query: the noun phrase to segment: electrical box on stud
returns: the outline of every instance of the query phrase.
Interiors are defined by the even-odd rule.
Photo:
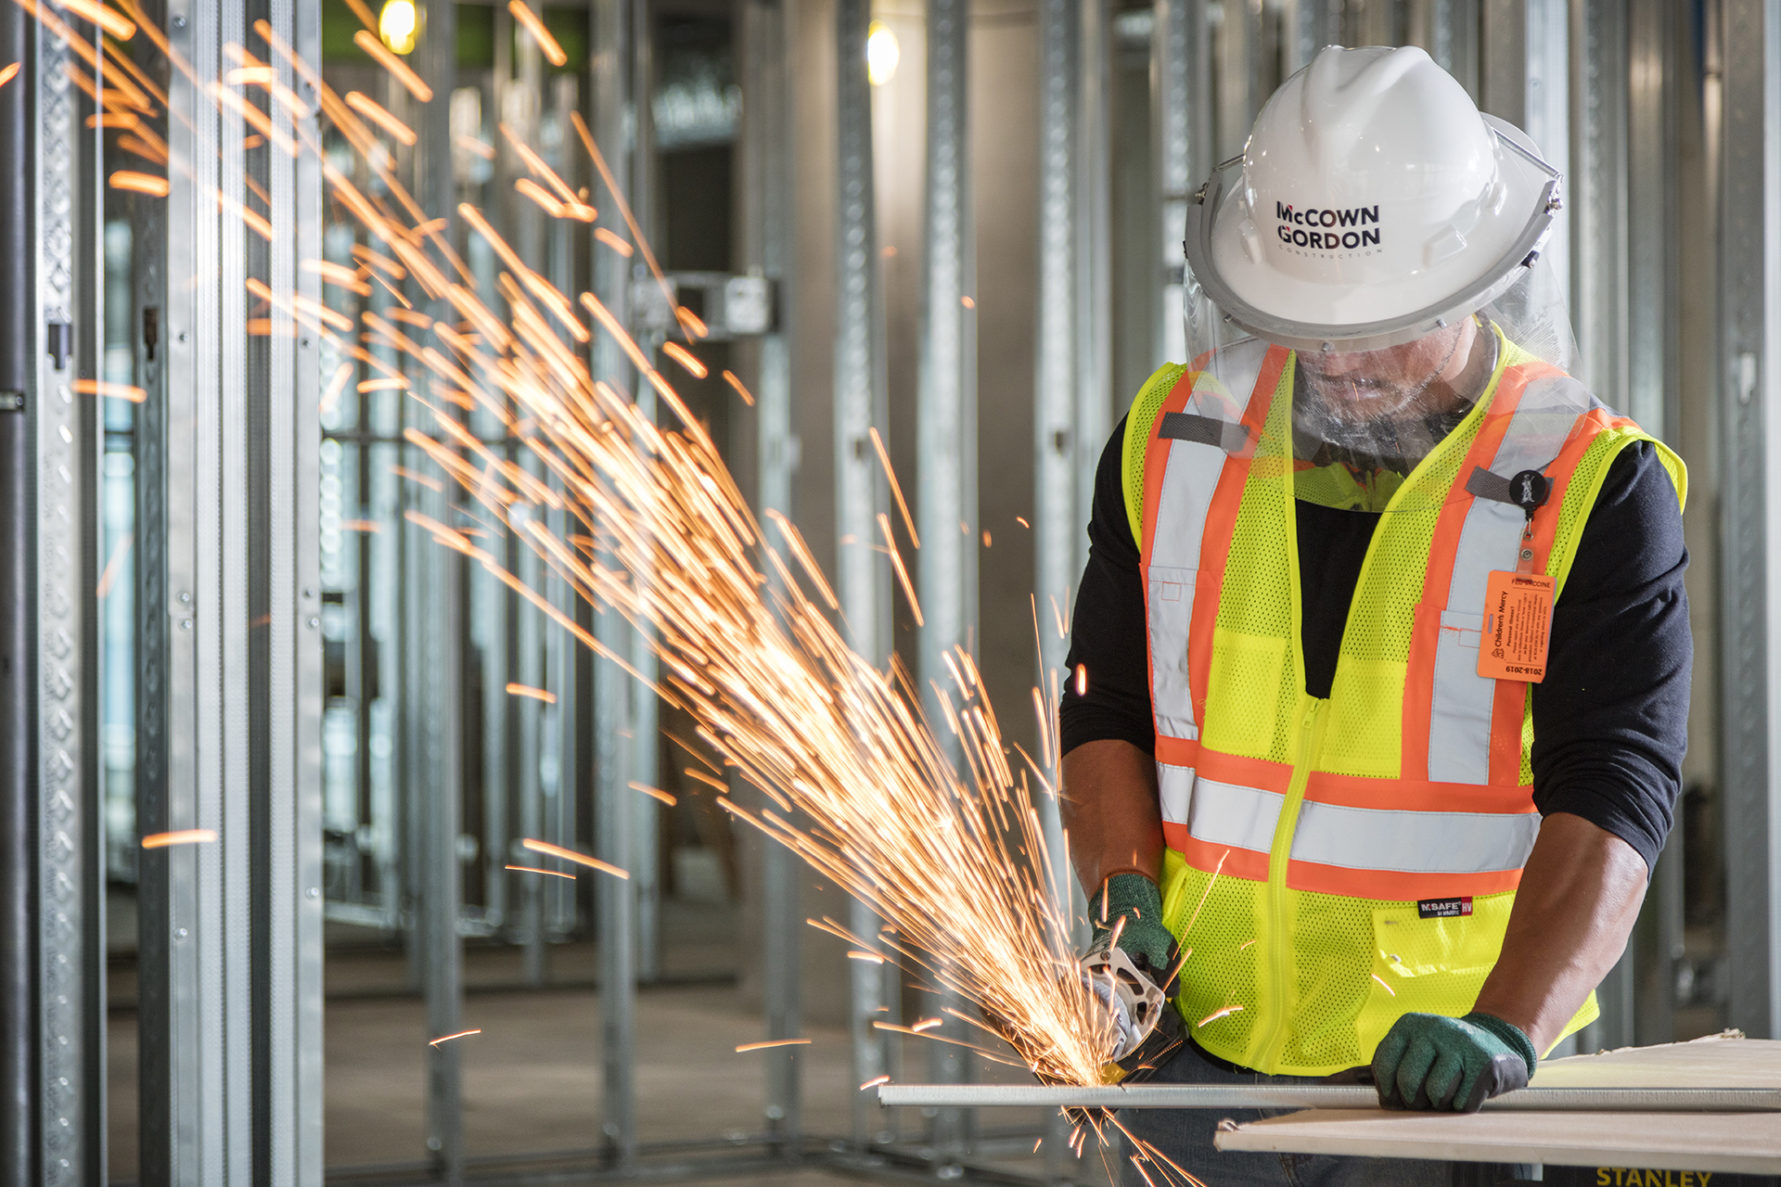
[[[378,21],[379,37],[387,48],[399,55],[408,55],[416,48],[419,22],[414,0],[387,0],[381,10]]]

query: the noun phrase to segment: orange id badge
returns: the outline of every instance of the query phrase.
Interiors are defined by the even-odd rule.
[[[1488,575],[1483,637],[1480,645],[1477,672],[1480,677],[1538,683],[1543,680],[1547,665],[1552,611],[1555,598],[1555,579],[1547,575],[1495,570]]]

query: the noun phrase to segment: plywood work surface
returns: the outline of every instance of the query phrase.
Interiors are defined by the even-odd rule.
[[[1238,1126],[1217,1134],[1218,1149],[1489,1162],[1534,1162],[1554,1165],[1627,1167],[1737,1173],[1781,1173],[1781,1112],[1727,1114],[1487,1111],[1474,1115],[1390,1112],[1379,1110],[1310,1110]],[[1692,1042],[1571,1057],[1541,1065],[1532,1083],[1540,1087],[1781,1087],[1781,1042],[1717,1036]]]

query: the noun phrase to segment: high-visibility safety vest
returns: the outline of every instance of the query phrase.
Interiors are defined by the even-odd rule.
[[[1520,874],[1540,826],[1532,795],[1529,685],[1476,674],[1488,574],[1518,567],[1528,515],[1507,500],[1506,478],[1534,469],[1550,480],[1550,495],[1531,520],[1532,571],[1552,576],[1561,597],[1579,537],[1614,457],[1633,441],[1652,441],[1683,500],[1687,473],[1675,454],[1599,403],[1572,378],[1504,341],[1486,392],[1464,419],[1405,479],[1378,520],[1349,609],[1329,697],[1307,696],[1301,654],[1294,486],[1320,478],[1289,457],[1294,355],[1255,341],[1227,348],[1212,374],[1169,365],[1152,376],[1129,414],[1123,454],[1127,513],[1141,548],[1159,789],[1165,841],[1164,918],[1185,953],[1178,1003],[1192,1037],[1215,1056],[1267,1073],[1320,1075],[1370,1062],[1376,1044],[1403,1013],[1466,1014],[1499,954]],[[1198,384],[1216,386],[1233,419],[1220,431],[1185,413]],[[1565,1034],[1597,1016],[1593,993]]]

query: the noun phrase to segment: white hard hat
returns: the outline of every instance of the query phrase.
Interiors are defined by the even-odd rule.
[[[1185,246],[1191,279],[1227,318],[1268,341],[1303,350],[1367,351],[1410,341],[1486,305],[1516,282],[1535,261],[1559,207],[1559,176],[1520,129],[1480,112],[1461,85],[1418,48],[1331,48],[1283,83],[1259,113],[1242,157],[1221,164],[1189,205]]]

